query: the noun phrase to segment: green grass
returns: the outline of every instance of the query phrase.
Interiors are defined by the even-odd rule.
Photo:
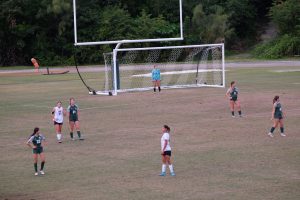
[[[161,94],[153,94],[153,92],[127,93],[113,97],[103,96],[89,96],[76,74],[69,74],[53,76],[31,75],[0,75],[0,146],[1,150],[0,167],[0,199],[103,199],[107,200],[132,199],[142,200],[157,199],[191,199],[195,200],[218,199],[226,200],[245,199],[279,200],[283,199],[296,200],[300,198],[300,175],[299,171],[300,161],[299,134],[300,106],[300,72],[288,72],[280,73],[274,72],[275,68],[236,69],[230,68],[226,75],[227,84],[232,80],[237,80],[242,107],[246,117],[231,119],[227,101],[224,97],[226,89],[214,88],[163,90]],[[64,143],[60,145],[56,143],[54,129],[51,119],[51,110],[58,100],[63,101],[63,106],[67,107],[69,97],[74,97],[81,108],[81,128],[86,141],[69,141],[68,128],[66,119],[63,129]],[[46,159],[45,176],[36,178],[33,174],[33,164],[31,151],[24,143],[35,126],[39,126],[47,139],[45,150]],[[159,177],[160,167],[160,134],[163,123],[171,126],[171,141],[176,177]],[[287,137],[282,139],[276,130],[275,139],[268,138],[266,134],[272,125],[270,121],[273,95],[280,95],[283,106],[287,114],[285,122]],[[83,73],[87,83],[96,88],[102,83],[103,77],[96,73]]]

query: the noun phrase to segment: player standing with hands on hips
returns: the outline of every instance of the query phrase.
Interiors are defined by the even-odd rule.
[[[70,104],[67,109],[69,118],[70,132],[70,136],[73,141],[74,139],[73,134],[74,128],[75,126],[77,133],[79,141],[80,140],[84,140],[81,136],[79,120],[79,109],[78,105],[75,104],[75,100],[74,98],[70,98]]]
[[[232,117],[235,117],[234,110],[235,106],[237,106],[238,112],[240,117],[242,117],[242,115],[240,103],[238,99],[238,87],[237,89],[235,81],[232,81],[231,83],[231,87],[227,90],[226,95],[229,98],[230,102],[230,107],[232,115]]]
[[[168,165],[170,170],[170,174],[171,176],[175,176],[175,172],[174,171],[173,166],[170,159],[171,155],[170,138],[170,127],[166,125],[164,125],[162,131],[163,134],[161,138],[161,146],[162,164],[162,171],[160,175],[158,176],[166,176],[166,169],[168,163]]]
[[[281,136],[284,137],[287,135],[284,132],[284,127],[283,123],[284,113],[283,113],[281,104],[279,98],[279,96],[275,96],[273,99],[273,104],[272,115],[271,120],[274,120],[274,124],[271,129],[269,133],[267,134],[271,137],[274,137],[274,135],[273,133],[275,129],[278,125],[279,124],[280,126]]]
[[[160,73],[160,69],[155,66],[157,65],[154,65],[152,72],[152,79],[153,85],[154,89],[153,87],[154,92],[156,92],[156,85],[158,88],[159,93],[161,91],[160,84],[161,80]]]
[[[38,160],[38,156],[39,154],[42,162],[41,163],[40,174],[43,175],[45,174],[43,170],[44,169],[45,161],[45,157],[43,151],[43,144],[45,140],[45,137],[39,133],[39,129],[40,128],[36,127],[30,137],[28,141],[27,140],[27,145],[33,150],[34,166],[35,174],[33,175],[37,176],[38,174],[38,168],[37,164]]]

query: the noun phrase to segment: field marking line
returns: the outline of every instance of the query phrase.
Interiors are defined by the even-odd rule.
[[[288,72],[300,72],[300,69],[285,69],[283,70],[271,70],[271,72],[283,73]]]

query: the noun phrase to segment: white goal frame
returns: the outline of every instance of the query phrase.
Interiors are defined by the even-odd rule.
[[[110,91],[100,91],[96,92],[96,94],[111,95],[116,95],[120,92],[137,91],[144,91],[153,89],[153,87],[138,88],[122,89],[118,89],[118,82],[120,78],[117,73],[120,69],[118,69],[119,65],[117,63],[117,56],[119,52],[132,51],[140,51],[153,50],[174,49],[186,48],[213,47],[221,47],[222,51],[221,66],[222,69],[217,70],[219,71],[223,71],[221,72],[222,76],[222,83],[219,84],[221,85],[211,85],[204,83],[198,83],[187,85],[178,85],[164,86],[160,86],[164,89],[180,88],[203,87],[215,87],[224,88],[225,86],[225,50],[224,45],[225,44],[222,43],[218,44],[212,44],[196,45],[174,46],[155,47],[141,48],[129,48],[119,49],[119,45],[113,50],[112,55],[112,69],[113,75],[112,73],[113,87]]]
[[[73,0],[73,7],[74,35],[74,45],[77,46],[85,46],[98,45],[109,44],[113,44],[124,43],[122,44],[129,43],[134,43],[153,42],[173,41],[177,41],[182,40],[184,39],[183,32],[183,27],[182,2],[184,0],[179,0],[179,14],[180,30],[179,35],[180,33],[180,37],[170,38],[164,38],[146,39],[126,40],[105,41],[96,41],[82,42],[78,42],[77,33],[77,14],[76,10],[77,10],[76,4],[76,0]]]

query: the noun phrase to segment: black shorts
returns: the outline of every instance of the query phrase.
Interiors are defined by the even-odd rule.
[[[281,116],[274,116],[274,119],[279,119],[280,120],[284,118]]]
[[[230,101],[234,101],[233,102],[237,101],[237,98],[231,98]]]
[[[164,151],[163,156],[166,156],[167,155],[171,157],[171,151]]]
[[[69,122],[74,122],[79,121],[78,118],[69,118]]]
[[[43,151],[43,147],[38,147],[34,149],[33,150],[33,154],[41,154]]]
[[[54,125],[63,125],[63,123],[59,123],[55,121],[54,120]]]

